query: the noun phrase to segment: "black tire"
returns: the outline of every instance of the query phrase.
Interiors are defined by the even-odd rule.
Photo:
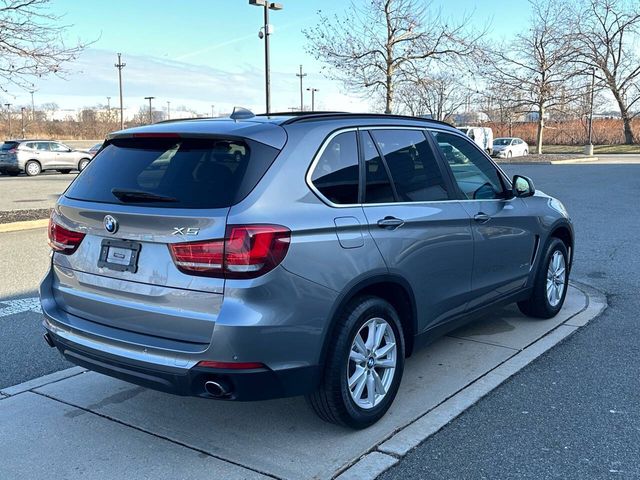
[[[89,164],[90,160],[85,158],[86,159],[81,159],[78,164],[78,171],[80,171],[80,172],[85,169],[88,164]]]
[[[25,165],[25,171],[26,175],[31,176],[35,176],[39,175],[42,171],[42,169],[40,163],[34,160],[29,160]]]
[[[405,343],[401,324],[398,315],[392,305],[378,297],[364,296],[352,300],[345,308],[338,319],[335,331],[328,350],[324,366],[324,372],[319,389],[306,397],[308,402],[319,417],[325,421],[357,429],[363,429],[377,422],[388,410],[398,391],[404,368]],[[396,345],[396,365],[391,383],[385,395],[376,406],[366,409],[358,406],[352,397],[348,387],[348,359],[352,344],[361,327],[369,320],[377,317],[382,318],[392,328]]]
[[[552,237],[549,240],[536,272],[531,296],[526,300],[518,302],[518,306],[521,312],[526,315],[531,317],[547,319],[554,317],[559,312],[563,305],[567,293],[570,267],[567,247],[560,239]],[[547,295],[547,273],[552,258],[555,252],[560,252],[564,258],[565,265],[564,276],[564,288],[558,304],[554,306],[550,302]]]
[[[61,169],[57,171],[61,173],[64,174],[69,174],[71,171],[71,169]]]
[[[513,154],[512,151],[508,151],[507,154],[507,158],[512,158]]]

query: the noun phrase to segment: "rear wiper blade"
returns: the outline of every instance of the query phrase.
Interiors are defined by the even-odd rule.
[[[111,193],[123,202],[177,202],[178,199],[168,196],[161,195],[150,192],[112,188]]]

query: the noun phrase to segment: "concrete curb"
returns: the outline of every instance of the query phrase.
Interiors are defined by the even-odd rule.
[[[607,300],[603,293],[588,285],[572,281],[571,285],[578,289],[586,296],[587,302],[585,308],[568,319],[563,323],[526,347],[487,373],[389,437],[384,439],[370,451],[340,473],[337,479],[344,480],[348,479],[363,480],[374,479],[401,460],[405,455],[456,418],[486,395],[530,363],[592,320],[598,317],[607,308]]]
[[[21,383],[19,384],[4,388],[0,392],[0,400],[37,388],[69,378],[86,372],[87,370],[79,366],[75,366],[64,370],[59,371]]]
[[[45,219],[26,221],[15,222],[0,224],[0,233],[19,231],[33,229],[48,227],[49,219]]]
[[[596,162],[600,159],[596,156],[591,157],[580,157],[558,160],[542,160],[538,161],[532,160],[527,160],[527,157],[524,157],[520,160],[511,161],[507,161],[503,159],[493,159],[500,165],[559,165],[566,164],[587,163]]]

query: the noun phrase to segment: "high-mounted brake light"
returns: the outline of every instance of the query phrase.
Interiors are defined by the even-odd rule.
[[[49,244],[53,250],[64,254],[69,255],[75,252],[84,238],[86,234],[70,230],[63,227],[50,218],[48,232]]]
[[[133,133],[132,136],[134,138],[180,138],[180,135],[176,133],[154,132],[147,132],[143,133]]]
[[[195,275],[224,278],[254,278],[264,274],[276,267],[285,258],[290,242],[290,230],[285,227],[277,225],[250,225],[236,226],[232,225],[227,227],[225,239],[200,242],[191,242],[170,244],[169,247],[176,266],[184,273]]]

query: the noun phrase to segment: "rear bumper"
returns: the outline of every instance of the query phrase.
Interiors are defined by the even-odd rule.
[[[135,363],[129,359],[107,355],[103,352],[91,349],[81,344],[53,333],[50,323],[46,319],[44,325],[50,338],[55,346],[67,360],[84,368],[148,388],[182,396],[194,396],[212,398],[205,390],[204,385],[208,380],[226,384],[229,388],[229,394],[215,399],[245,401],[265,400],[306,394],[317,388],[320,370],[318,366],[308,366],[277,370],[266,368],[242,370],[202,368],[196,365],[190,368],[164,368],[158,365]]]

